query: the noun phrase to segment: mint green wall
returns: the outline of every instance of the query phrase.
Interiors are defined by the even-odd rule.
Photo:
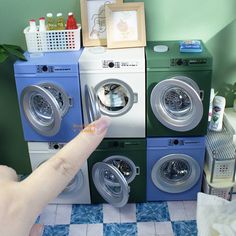
[[[217,89],[222,87],[224,82],[233,84],[236,80],[236,0],[194,0],[183,0],[179,1],[173,0],[144,0],[145,5],[146,17],[147,40],[193,39],[202,39],[206,44],[214,57],[213,86]],[[13,167],[20,173],[26,173],[30,171],[26,144],[23,140],[13,74],[12,67],[12,63],[6,63],[0,66],[0,148],[0,163],[9,165]],[[37,19],[49,12],[56,13],[61,12],[65,15],[70,11],[74,12],[78,21],[80,22],[80,15],[79,0],[30,0],[18,1],[0,0],[1,5],[0,12],[0,43],[16,44],[22,46],[25,50],[25,45],[24,36],[22,32],[27,25],[29,19]],[[232,99],[227,99],[228,106],[232,105]],[[136,2],[131,0],[124,2]]]

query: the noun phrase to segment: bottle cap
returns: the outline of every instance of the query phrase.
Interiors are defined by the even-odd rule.
[[[49,17],[53,17],[53,14],[51,13],[47,13],[47,15],[45,16]]]
[[[32,19],[28,22],[36,22],[34,21],[36,20]]]
[[[62,13],[56,13],[58,14],[55,16],[60,17],[62,16]]]
[[[73,13],[71,12],[69,12],[68,15],[69,16],[73,15]]]
[[[39,20],[39,21],[44,20],[46,19],[44,17],[40,17]]]

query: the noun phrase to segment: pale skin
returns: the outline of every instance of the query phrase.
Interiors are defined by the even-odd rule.
[[[30,234],[30,231],[36,219],[44,207],[62,191],[73,178],[86,160],[99,144],[104,137],[110,124],[110,119],[107,117],[103,117],[92,123],[55,155],[45,163],[41,165],[30,175],[23,181],[19,182],[15,171],[7,166],[0,166],[0,236],[26,236]]]

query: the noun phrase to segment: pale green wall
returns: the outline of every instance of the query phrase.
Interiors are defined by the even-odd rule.
[[[145,5],[146,17],[147,40],[193,39],[202,39],[206,44],[212,54],[214,59],[213,86],[217,89],[222,86],[223,82],[232,83],[236,81],[236,0],[183,0],[179,1],[175,0],[144,0]],[[12,69],[12,65],[6,63],[0,67],[0,163],[4,163],[14,167],[18,172],[25,173],[29,171],[29,163],[27,153],[26,145],[23,139],[20,121],[13,74]],[[33,18],[37,19],[49,12],[56,13],[61,12],[65,15],[70,11],[74,12],[80,23],[80,15],[79,0],[25,0],[21,1],[13,0],[0,0],[0,43],[16,44],[22,46],[25,50],[25,45],[24,36],[22,32],[27,25],[29,19]],[[228,99],[228,105],[232,105],[232,101]],[[136,2],[132,0],[124,2]]]

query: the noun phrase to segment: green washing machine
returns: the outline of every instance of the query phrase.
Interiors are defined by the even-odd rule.
[[[147,69],[147,137],[172,136],[201,136],[205,135],[207,131],[210,94],[212,73],[212,57],[202,41],[202,52],[196,53],[180,53],[179,48],[179,41],[153,41],[147,43],[146,51]]]
[[[91,203],[102,203],[106,202],[116,207],[122,207],[129,202],[146,202],[146,139],[105,139],[91,155],[88,160],[89,177],[90,181],[91,199]]]

